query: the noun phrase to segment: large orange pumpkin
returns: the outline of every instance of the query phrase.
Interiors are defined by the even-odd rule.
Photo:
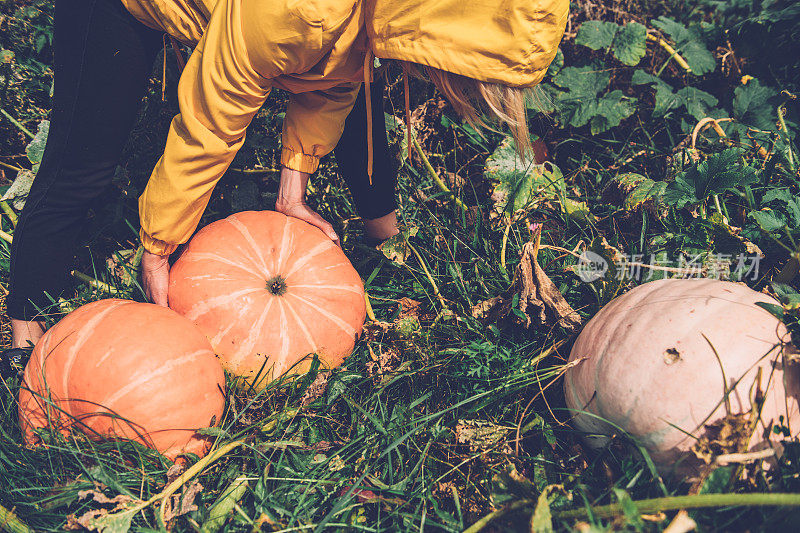
[[[318,229],[303,221],[272,211],[242,212],[208,225],[194,236],[170,273],[169,300],[170,307],[191,320],[205,332],[224,365],[229,371],[261,386],[289,371],[306,372],[311,360],[309,354],[318,354],[322,363],[331,368],[340,365],[352,351],[365,319],[364,283],[341,250]]]
[[[787,331],[779,320],[755,303],[760,302],[777,303],[769,297],[740,284],[708,279],[668,279],[643,284],[609,303],[586,325],[573,346],[569,360],[576,365],[565,374],[566,405],[575,413],[574,425],[584,433],[589,447],[603,447],[612,435],[626,431],[642,444],[662,470],[676,469],[681,474],[693,473],[700,464],[691,449],[697,438],[711,434],[711,427],[726,416],[726,389],[732,415],[751,412],[755,378],[761,370],[760,387],[765,396],[758,426],[749,445],[751,449],[771,446],[772,426],[787,426],[793,436],[800,431],[798,400],[800,393],[800,371],[784,356],[792,351]]]
[[[106,299],[88,304],[72,312],[47,332],[37,344],[27,365],[19,395],[19,421],[28,444],[37,444],[39,439],[34,430],[49,426],[64,433],[71,429],[77,429],[94,439],[131,439],[158,450],[172,460],[185,451],[204,456],[210,443],[207,438],[196,434],[196,430],[221,421],[225,402],[223,369],[204,335],[191,323],[176,313],[162,306],[115,299]]]

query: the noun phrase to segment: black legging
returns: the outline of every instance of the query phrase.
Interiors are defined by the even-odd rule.
[[[68,270],[77,246],[77,236],[91,204],[110,183],[136,116],[156,56],[163,43],[162,34],[143,25],[128,12],[119,0],[57,0],[55,7],[54,95],[49,135],[42,162],[15,231],[11,256],[10,293],[7,299],[7,311],[10,318],[30,320],[51,304],[47,294],[57,299],[69,284]],[[369,185],[366,173],[366,112],[362,88],[336,153],[341,172],[353,195],[357,210],[364,218],[378,218],[396,209],[394,193],[397,175],[389,157],[381,97],[373,97],[373,127],[374,161],[373,186]],[[383,87],[380,82],[372,86],[373,95],[382,95]]]

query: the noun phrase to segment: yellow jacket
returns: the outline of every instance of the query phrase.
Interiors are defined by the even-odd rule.
[[[139,201],[143,245],[151,252],[164,255],[188,240],[197,226],[214,187],[244,142],[246,128],[274,86],[292,93],[283,126],[281,164],[306,173],[315,172],[320,158],[336,146],[363,78],[363,64],[368,47],[376,57],[411,61],[486,81],[524,87],[538,84],[555,54],[566,24],[568,0],[122,0],[128,10],[141,21],[195,47],[178,85],[180,114],[173,118],[164,153]]]

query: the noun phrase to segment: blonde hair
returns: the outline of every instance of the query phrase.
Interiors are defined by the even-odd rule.
[[[532,149],[528,127],[525,101],[530,92],[527,88],[510,87],[499,83],[485,82],[425,65],[404,62],[404,68],[414,76],[431,81],[445,97],[460,116],[471,126],[476,129],[485,127],[491,129],[497,123],[505,123],[509,128],[514,139],[518,154],[525,160],[529,154],[532,158]]]

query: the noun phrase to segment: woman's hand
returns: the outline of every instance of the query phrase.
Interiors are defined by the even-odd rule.
[[[169,270],[168,255],[158,255],[145,251],[142,257],[141,265],[142,267],[142,278],[145,294],[153,303],[164,306],[168,306],[168,296]]]
[[[305,191],[310,174],[293,170],[283,167],[281,171],[281,180],[275,208],[280,213],[305,221],[318,228],[339,247],[341,242],[332,225],[309,207],[305,202]]]

